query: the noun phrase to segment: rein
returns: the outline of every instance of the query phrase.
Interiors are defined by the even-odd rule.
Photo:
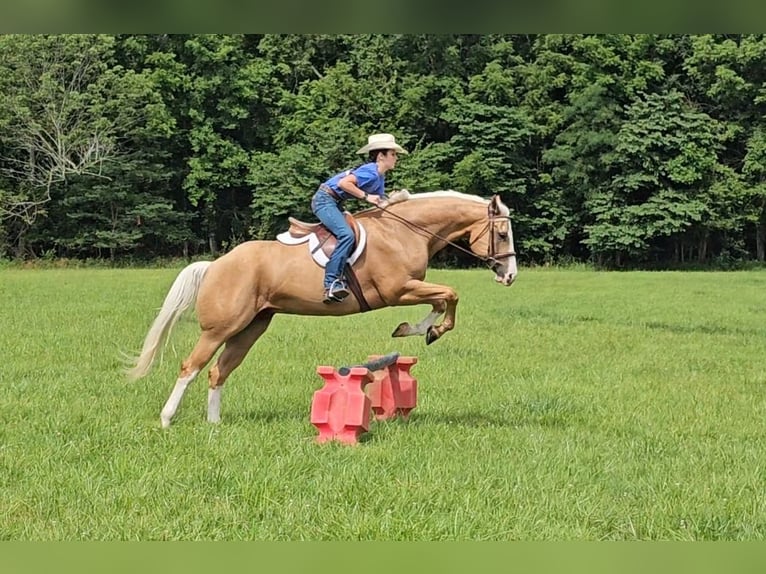
[[[412,228],[418,229],[427,235],[442,241],[469,255],[489,264],[491,266],[500,262],[500,260],[516,255],[515,251],[510,251],[498,254],[495,252],[495,221],[503,219],[511,220],[509,216],[503,216],[498,214],[493,208],[494,204],[491,201],[488,207],[487,222],[478,235],[469,243],[469,247],[473,245],[486,234],[489,233],[488,247],[486,256],[479,255],[433,232],[422,226],[408,220],[389,210],[385,207],[378,207],[378,208]]]

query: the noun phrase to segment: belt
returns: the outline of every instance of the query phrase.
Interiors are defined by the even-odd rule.
[[[320,184],[319,189],[323,191],[332,197],[337,201],[342,201],[341,197],[331,188],[325,184]]]

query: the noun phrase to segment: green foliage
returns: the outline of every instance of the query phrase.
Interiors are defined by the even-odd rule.
[[[718,162],[717,154],[721,147],[722,135],[717,123],[705,114],[690,109],[681,93],[672,90],[661,94],[649,94],[628,106],[616,140],[610,166],[613,174],[607,185],[588,197],[587,202],[595,216],[594,223],[585,227],[588,236],[584,241],[596,256],[625,254],[635,257],[647,252],[648,247],[658,239],[680,234],[702,220],[704,213],[715,210],[708,193]]]
[[[743,258],[766,258],[766,41],[762,35],[555,34],[540,35],[361,34],[357,35],[6,35],[0,42],[0,214],[0,255],[27,256],[55,251],[118,257],[212,254],[250,238],[270,238],[283,229],[288,215],[310,218],[309,201],[319,181],[364,160],[354,153],[371,132],[391,132],[410,152],[387,178],[389,189],[406,188],[416,191],[451,189],[486,196],[497,193],[512,207],[517,250],[527,262],[589,261],[621,266],[676,263],[691,257],[710,262],[723,252]],[[112,153],[110,160],[75,169],[64,161],[47,163],[42,148],[31,153],[30,144],[51,141],[61,144],[75,163],[86,154],[95,133]],[[143,204],[165,234],[129,224]],[[56,117],[70,127],[51,140]]]
[[[7,174],[10,189],[0,210],[10,220],[9,227],[16,233],[17,253],[25,250],[49,252],[54,246],[81,255],[106,249],[113,258],[116,251],[128,253],[141,247],[142,232],[120,230],[115,215],[143,202],[129,183],[135,182],[137,162],[153,162],[153,169],[162,168],[163,153],[155,147],[172,133],[172,122],[162,99],[156,91],[152,75],[145,70],[128,70],[115,60],[116,39],[112,36],[72,35],[40,36],[5,36],[0,41],[0,51],[7,56],[0,74],[8,98],[0,105],[0,121],[5,127],[0,136],[0,160]],[[142,183],[163,181],[150,173]],[[36,220],[39,215],[47,215],[49,219]],[[165,190],[153,189],[156,195]],[[105,197],[98,203],[94,197]],[[170,203],[166,197],[160,203]]]
[[[322,164],[316,158],[315,150],[306,145],[296,144],[285,148],[280,154],[266,153],[257,153],[253,155],[248,182],[254,191],[251,206],[254,214],[250,234],[257,239],[271,238],[275,232],[284,231],[287,227],[287,217],[291,215],[304,219],[311,219],[310,198],[321,181],[316,179],[316,173],[322,170]]]

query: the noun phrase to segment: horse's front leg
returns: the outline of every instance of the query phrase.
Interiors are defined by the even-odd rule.
[[[446,332],[453,329],[455,325],[455,318],[458,295],[451,287],[415,280],[411,280],[404,284],[404,290],[396,302],[391,303],[392,306],[399,306],[425,304],[432,304],[432,310],[423,320],[414,326],[408,323],[402,323],[392,332],[392,337],[401,337],[426,334],[426,343],[430,344],[438,339]],[[440,325],[434,325],[435,321],[444,313],[444,318]]]

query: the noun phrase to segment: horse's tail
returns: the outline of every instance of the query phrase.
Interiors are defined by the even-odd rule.
[[[160,347],[169,337],[173,327],[179,318],[195,301],[203,278],[211,262],[207,261],[201,261],[190,264],[181,271],[173,283],[154,322],[145,338],[140,355],[132,361],[133,366],[126,370],[127,377],[131,380],[136,380],[146,375],[149,371]]]

